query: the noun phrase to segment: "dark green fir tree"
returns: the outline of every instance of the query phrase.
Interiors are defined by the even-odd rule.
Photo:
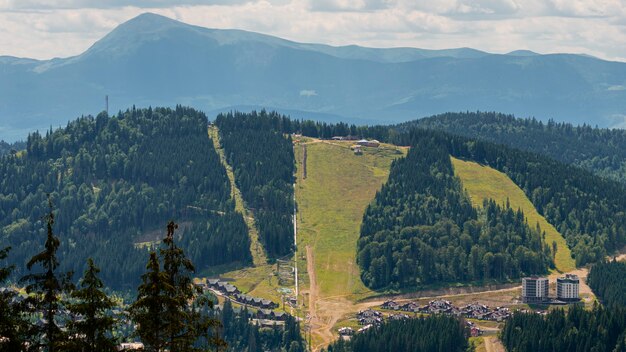
[[[25,309],[35,318],[42,316],[41,320],[29,327],[28,336],[29,344],[28,351],[40,351],[51,352],[62,351],[67,344],[67,334],[61,329],[58,315],[62,306],[61,297],[73,289],[71,281],[72,272],[58,273],[59,262],[57,255],[61,240],[54,234],[53,229],[55,221],[52,199],[48,194],[49,213],[45,217],[47,229],[47,236],[44,250],[31,258],[27,264],[27,269],[32,271],[35,266],[41,267],[42,271],[25,275],[20,281],[26,284],[26,291],[29,295],[25,301]]]
[[[100,351],[104,352],[116,350],[116,341],[112,335],[112,330],[116,324],[116,319],[109,313],[116,305],[114,301],[103,291],[104,284],[98,276],[100,269],[94,265],[93,258],[88,258],[88,266],[80,283],[80,288],[70,293],[74,301],[68,305],[68,310],[77,318],[68,324],[71,338],[70,340],[71,350],[76,351]]]

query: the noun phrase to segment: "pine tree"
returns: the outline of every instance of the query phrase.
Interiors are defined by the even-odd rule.
[[[201,335],[204,342],[205,349],[202,350],[219,352],[220,351],[225,351],[228,345],[220,336],[220,331],[222,330],[223,326],[219,320],[214,318],[209,312],[212,312],[214,307],[213,302],[208,296],[200,296],[195,301],[193,305],[193,310],[195,326],[196,331]]]
[[[168,337],[168,346],[171,352],[186,351],[190,350],[200,334],[195,330],[194,315],[189,303],[194,300],[198,292],[193,283],[191,275],[195,270],[193,265],[190,260],[186,257],[182,249],[176,246],[174,238],[174,232],[179,226],[172,221],[167,224],[167,234],[162,243],[166,246],[159,251],[163,261],[163,270],[167,278],[167,285],[164,286],[165,292],[169,298],[166,303],[163,317]]]
[[[145,348],[147,352],[158,352],[164,349],[168,342],[166,329],[166,323],[163,318],[164,312],[164,307],[169,298],[164,293],[164,288],[168,283],[167,274],[161,270],[159,260],[156,252],[151,252],[147,266],[147,272],[141,276],[142,282],[138,288],[137,300],[129,307],[129,313],[131,318],[137,325],[136,332],[144,344]]]
[[[29,313],[36,315],[43,314],[42,324],[35,324],[29,327],[29,350],[51,352],[60,351],[67,341],[67,336],[61,329],[57,320],[59,311],[62,306],[61,298],[62,294],[69,292],[74,288],[71,282],[72,272],[58,274],[57,270],[59,265],[57,254],[60,244],[60,239],[53,233],[54,217],[53,204],[50,195],[48,195],[49,212],[44,218],[47,225],[47,237],[44,250],[31,258],[27,264],[27,269],[32,270],[35,265],[41,266],[44,272],[29,274],[23,277],[20,281],[27,284],[26,289],[29,296],[25,301]]]
[[[6,290],[0,293],[0,352],[19,351],[22,347],[22,336],[19,334],[25,329],[25,323],[14,300],[18,293],[11,290]],[[4,287],[5,282],[9,277],[13,269],[13,265],[8,267],[0,267],[0,284]],[[0,262],[7,258],[10,247],[0,250]]]
[[[98,275],[100,269],[96,267],[92,258],[88,258],[88,267],[81,281],[80,288],[72,292],[71,297],[77,301],[68,305],[69,311],[81,319],[77,321],[74,321],[69,324],[71,335],[73,337],[71,345],[75,351],[115,351],[116,342],[111,333],[111,332],[117,321],[112,317],[106,313],[116,306],[115,302],[108,297],[106,293],[102,290],[104,286]]]

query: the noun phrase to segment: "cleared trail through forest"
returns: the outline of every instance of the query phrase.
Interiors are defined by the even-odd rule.
[[[250,244],[250,249],[253,259],[253,265],[256,267],[268,264],[267,263],[267,258],[264,250],[260,242],[259,236],[253,212],[249,210],[244,201],[241,193],[236,184],[233,169],[226,159],[224,150],[220,141],[219,131],[216,125],[208,128],[208,134],[212,141],[215,148],[226,171],[231,187],[231,196],[235,202],[235,209],[242,214],[249,230]]]

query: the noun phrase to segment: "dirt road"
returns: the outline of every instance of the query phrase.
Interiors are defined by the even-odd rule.
[[[498,339],[497,337],[493,336],[485,336],[483,339],[485,343],[485,347],[487,352],[505,352],[505,350],[502,344]]]
[[[356,304],[342,296],[320,297],[319,292],[319,288],[315,271],[315,260],[312,248],[306,245],[307,269],[309,276],[309,315],[311,330],[311,334],[314,338],[312,345],[313,351],[319,351],[327,346],[337,338],[333,332],[333,328],[339,320],[360,310],[370,307],[382,304],[382,301],[373,301],[365,303]]]

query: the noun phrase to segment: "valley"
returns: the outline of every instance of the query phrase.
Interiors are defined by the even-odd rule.
[[[539,169],[537,175],[548,175],[545,169],[571,177],[572,190],[553,181],[547,184],[563,194],[563,198],[531,198],[517,184],[526,184],[515,169],[525,170],[537,157],[510,150],[498,156],[498,147],[422,129],[398,136],[383,127],[358,127],[293,120],[275,113],[237,113],[218,116],[207,130],[202,114],[194,115],[194,141],[202,143],[202,151],[195,151],[188,140],[186,150],[167,154],[170,159],[180,158],[172,165],[183,165],[179,186],[185,185],[185,173],[207,184],[210,178],[189,172],[191,165],[205,164],[218,177],[213,185],[220,193],[195,193],[193,188],[184,189],[189,200],[180,201],[180,240],[194,261],[206,263],[223,253],[210,242],[218,237],[220,248],[240,246],[232,253],[248,253],[243,260],[223,260],[217,264],[203,264],[195,275],[196,283],[207,283],[212,277],[255,299],[272,300],[260,306],[229,292],[216,294],[221,308],[232,298],[235,308],[250,304],[253,307],[270,307],[277,315],[284,311],[301,322],[299,331],[313,351],[321,351],[339,338],[338,329],[362,327],[358,313],[370,309],[389,315],[400,312],[380,307],[391,300],[401,305],[411,302],[422,307],[443,299],[457,308],[480,303],[491,308],[503,307],[508,309],[553,310],[550,305],[530,305],[521,301],[520,277],[537,274],[549,277],[552,296],[556,290],[556,278],[566,273],[578,275],[583,306],[590,310],[599,299],[585,282],[590,265],[577,267],[563,236],[547,221],[548,215],[555,219],[554,204],[574,207],[566,210],[574,220],[579,204],[564,201],[576,191],[603,205],[606,215],[619,208],[619,193],[597,192],[588,185],[603,184],[599,178],[555,163],[549,168]],[[79,118],[68,129],[54,132],[76,142],[65,147],[76,149],[99,139],[79,141],[75,125],[107,125],[101,134],[109,138],[118,124],[135,127],[134,119],[163,119],[174,126],[177,117],[195,112],[178,109],[130,110],[122,117]],[[496,336],[505,323],[467,318],[485,334],[472,339],[479,352],[503,350]],[[159,231],[145,231],[135,237],[133,249],[145,256],[146,249],[154,249],[160,239]],[[66,173],[87,184],[88,174],[98,172],[97,166],[80,164],[80,160],[57,159],[74,165],[81,172]],[[20,158],[41,157],[42,152],[51,153],[49,138],[39,138]],[[331,137],[338,131],[382,139],[384,143],[360,141],[358,143],[376,145],[355,147],[357,141]],[[596,221],[609,230],[612,219],[586,217],[584,225]],[[148,153],[155,162],[144,168],[149,181],[152,164],[157,165],[153,146]],[[13,233],[19,230],[13,222],[2,229],[19,241]],[[228,237],[229,232],[220,229],[235,225],[239,237]],[[569,237],[581,231],[569,223]],[[617,225],[614,231],[615,245],[621,244]],[[99,193],[107,191],[104,180],[98,185]],[[577,248],[580,254],[589,243],[581,242]],[[25,160],[9,158],[8,166]],[[543,187],[541,181],[533,180],[533,188]],[[140,176],[136,171],[124,169],[125,174]],[[543,208],[544,218],[530,199]],[[115,175],[114,163],[106,172]],[[173,179],[163,177],[177,189]],[[70,153],[56,152],[69,159]],[[105,209],[117,215],[115,207]],[[58,154],[45,154],[51,160]],[[299,130],[315,137],[302,136]],[[100,204],[97,198],[86,200]]]
[[[491,284],[484,286],[453,285],[383,295],[366,287],[360,279],[360,269],[356,262],[356,248],[364,212],[376,193],[387,180],[391,164],[396,159],[407,155],[408,148],[385,144],[377,148],[363,148],[363,155],[356,155],[351,148],[353,141],[334,141],[293,135],[296,175],[295,192],[297,208],[297,250],[295,258],[300,275],[299,280],[300,289],[297,308],[285,306],[282,310],[300,317],[304,323],[304,332],[309,334],[313,350],[318,351],[337,339],[337,329],[344,326],[359,327],[353,317],[358,311],[379,307],[384,301],[392,299],[398,302],[414,301],[424,305],[434,299],[448,299],[459,306],[478,302],[495,307],[528,308],[519,299],[521,287],[517,281],[509,284]],[[455,175],[460,179],[474,206],[481,209],[484,199],[492,199],[501,205],[508,201],[511,208],[523,210],[529,224],[538,224],[546,233],[545,242],[550,245],[555,241],[558,249],[555,257],[556,269],[549,277],[553,281],[563,273],[577,274],[583,281],[587,274],[587,268],[577,269],[563,238],[536,210],[520,188],[503,173],[480,164],[451,157]],[[296,288],[279,284],[276,264],[268,264],[257,238],[252,213],[242,200],[238,189],[232,181],[236,209],[243,214],[249,227],[254,266],[224,273],[219,277],[232,283],[246,293],[280,302],[285,298],[280,290]],[[478,351],[500,351],[502,347],[495,336],[498,325],[478,322],[485,333],[484,338],[479,337]],[[233,181],[232,168],[225,160],[216,127],[211,127],[209,133],[226,168],[229,178]],[[581,286],[581,295],[585,303],[590,304],[596,299],[584,282]]]

